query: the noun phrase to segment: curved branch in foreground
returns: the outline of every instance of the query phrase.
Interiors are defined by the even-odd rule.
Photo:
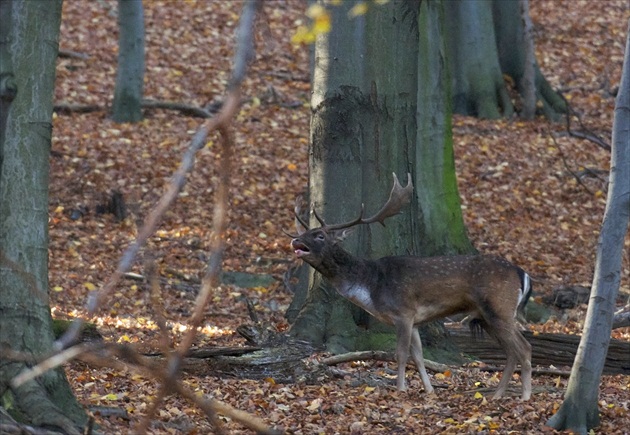
[[[93,317],[131,267],[140,249],[155,232],[164,214],[176,199],[186,183],[186,178],[194,166],[196,152],[204,147],[209,133],[216,130],[220,134],[222,149],[221,153],[220,178],[215,204],[208,265],[189,325],[188,329],[176,351],[170,354],[165,366],[146,363],[141,356],[131,349],[116,348],[124,353],[123,358],[136,367],[145,367],[150,375],[161,382],[161,387],[147,413],[136,429],[141,433],[145,432],[154,413],[167,395],[176,392],[187,398],[204,410],[217,430],[221,430],[215,417],[216,412],[229,413],[232,417],[258,432],[267,433],[275,433],[262,423],[252,427],[245,422],[260,421],[255,417],[215,401],[203,402],[179,383],[178,379],[184,357],[193,341],[204,315],[204,309],[210,299],[213,288],[219,283],[219,273],[225,247],[224,236],[227,225],[228,196],[233,145],[231,130],[231,124],[240,103],[240,90],[242,82],[245,77],[249,61],[254,58],[253,31],[256,16],[261,4],[260,0],[245,2],[237,31],[237,46],[235,52],[234,67],[223,106],[218,114],[204,122],[195,134],[165,192],[147,218],[136,239],[125,251],[109,281],[98,291],[90,294],[87,304],[87,317]],[[77,319],[56,343],[58,350],[66,348],[76,339],[84,323],[83,319]],[[242,412],[247,418],[240,416]]]

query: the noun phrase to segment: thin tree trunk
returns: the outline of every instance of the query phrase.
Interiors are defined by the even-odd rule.
[[[628,33],[621,82],[616,102],[613,129],[610,182],[605,213],[597,249],[595,272],[584,330],[570,377],[564,401],[557,413],[546,423],[557,430],[570,429],[583,435],[599,424],[598,396],[600,380],[610,339],[616,297],[619,288],[622,268],[622,253],[630,216],[630,20],[628,20]]]
[[[115,92],[112,110],[112,119],[117,122],[139,122],[142,118],[142,105],[144,74],[144,42],[145,38],[143,9],[141,0],[118,0],[119,45],[118,62]]]
[[[452,0],[446,2],[447,44],[447,57],[452,75],[453,89],[453,111],[457,113],[485,118],[511,117],[514,112],[514,106],[508,94],[503,75],[510,76],[514,81],[519,92],[526,100],[527,108],[536,107],[536,103],[532,104],[531,88],[524,81],[534,82],[536,102],[542,103],[542,110],[549,119],[558,119],[558,114],[566,112],[566,106],[563,100],[551,87],[543,76],[535,62],[533,48],[527,45],[522,17],[529,19],[529,11],[520,11],[521,0]],[[534,63],[533,79],[531,69],[527,72],[525,66]]]

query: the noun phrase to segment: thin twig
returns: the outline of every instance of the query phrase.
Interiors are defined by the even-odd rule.
[[[566,130],[569,135],[577,138],[589,140],[607,151],[611,151],[611,146],[609,144],[594,133],[588,130],[584,125],[579,114],[572,109],[568,101],[560,91],[558,95],[564,100],[567,110],[565,118],[566,122]],[[571,116],[575,115],[583,131],[581,132],[571,130]]]
[[[558,150],[561,158],[566,170],[574,177],[578,184],[582,186],[589,194],[594,195],[594,194],[582,181],[578,174],[577,174],[570,168],[565,156],[565,155],[555,137],[552,132],[549,132],[550,137],[551,137],[554,144]]]
[[[192,343],[203,318],[205,307],[212,296],[212,289],[218,285],[221,266],[225,245],[223,236],[227,227],[228,194],[233,150],[232,137],[229,125],[239,105],[240,97],[240,87],[245,75],[248,62],[253,58],[253,30],[256,13],[260,3],[256,1],[246,3],[239,23],[236,54],[233,75],[228,88],[228,93],[221,111],[215,123],[212,118],[203,125],[208,130],[213,127],[221,132],[222,142],[220,183],[217,192],[217,197],[214,209],[212,233],[210,243],[210,253],[205,275],[196,302],[194,311],[186,334],[183,338],[169,367],[169,376],[174,376],[179,370],[182,359],[190,347]]]

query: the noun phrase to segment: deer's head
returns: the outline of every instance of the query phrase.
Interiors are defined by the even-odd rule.
[[[407,185],[403,188],[394,173],[394,184],[388,200],[384,205],[374,216],[367,218],[363,217],[364,210],[362,205],[361,214],[355,220],[339,224],[328,225],[313,208],[313,214],[321,226],[310,230],[307,222],[300,217],[299,207],[296,206],[295,212],[297,235],[287,234],[293,238],[291,246],[297,257],[302,259],[316,268],[327,258],[334,256],[335,251],[340,248],[336,245],[352,232],[352,227],[362,224],[368,224],[379,221],[383,226],[385,219],[400,213],[401,209],[410,202],[413,189],[410,173],[408,176]]]
[[[320,227],[307,230],[294,237],[291,242],[291,246],[296,256],[310,264],[316,268],[327,258],[333,258],[336,250],[340,248],[336,245],[347,237],[346,236],[352,232],[352,229],[336,230],[330,230],[325,227]]]

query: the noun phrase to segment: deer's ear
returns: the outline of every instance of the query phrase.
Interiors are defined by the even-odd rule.
[[[354,228],[348,228],[346,229],[345,229],[338,231],[335,232],[335,239],[338,241],[342,241],[354,231]]]

